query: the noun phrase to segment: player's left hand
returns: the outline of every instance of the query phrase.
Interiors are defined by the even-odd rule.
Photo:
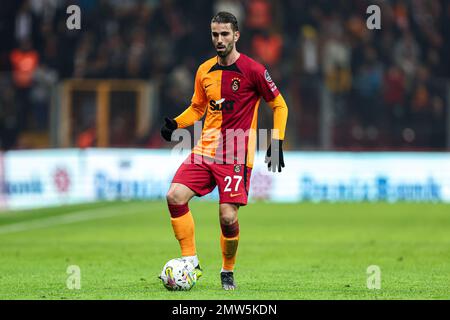
[[[277,172],[276,171],[278,167],[278,172],[279,172],[283,171],[280,169],[285,167],[282,146],[283,140],[272,139],[271,143],[268,148],[265,159],[265,163],[269,164],[268,165],[268,170],[273,172]]]
[[[164,119],[165,123],[161,129],[161,135],[165,140],[170,142],[173,131],[177,129],[178,125],[176,121],[173,119],[167,118],[167,117]]]

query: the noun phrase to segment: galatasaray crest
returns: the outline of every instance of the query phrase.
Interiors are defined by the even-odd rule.
[[[231,83],[231,87],[233,92],[237,92],[239,90],[240,86],[240,79],[238,78],[233,78]]]

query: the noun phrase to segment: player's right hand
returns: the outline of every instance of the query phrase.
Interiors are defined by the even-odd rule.
[[[171,141],[172,132],[178,128],[178,126],[177,122],[173,119],[167,118],[167,117],[164,119],[165,123],[161,129],[161,136],[167,141]]]
[[[268,170],[274,172],[278,171],[280,173],[285,166],[284,161],[283,149],[282,148],[283,140],[272,139],[267,151],[265,159],[265,163],[269,164],[268,165]]]

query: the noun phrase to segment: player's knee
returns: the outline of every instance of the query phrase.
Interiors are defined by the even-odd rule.
[[[231,225],[237,222],[238,218],[237,217],[238,210],[238,206],[237,206],[233,204],[221,204],[220,207],[220,221],[221,225]]]
[[[220,224],[223,225],[231,225],[237,221],[237,217],[232,214],[222,214],[220,217]]]
[[[226,226],[231,225],[237,222],[238,218],[237,217],[237,211],[231,210],[222,210],[220,216],[220,224]]]
[[[171,189],[167,192],[166,197],[167,203],[171,205],[181,205],[186,203],[187,202],[184,195],[176,189]]]
[[[168,192],[166,196],[168,206],[170,214],[172,218],[178,218],[184,215],[189,212],[188,202],[182,192],[177,191],[176,188],[171,188]]]

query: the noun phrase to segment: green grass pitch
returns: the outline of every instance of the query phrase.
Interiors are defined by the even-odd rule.
[[[204,275],[190,292],[168,292],[157,277],[166,261],[180,255],[178,244],[173,235],[165,202],[154,202],[120,202],[88,204],[45,209],[0,213],[0,299],[240,299],[450,299],[450,206],[442,204],[389,204],[385,203],[341,204],[299,204],[253,203],[240,209],[239,216],[241,233],[235,274],[238,290],[230,292],[221,290],[219,275],[221,264],[219,233],[218,204],[204,201],[191,201],[190,206],[196,222],[197,247]],[[81,271],[81,290],[71,290],[66,287],[67,269],[71,265],[78,265]],[[381,290],[367,289],[367,267],[375,264],[381,268]]]

